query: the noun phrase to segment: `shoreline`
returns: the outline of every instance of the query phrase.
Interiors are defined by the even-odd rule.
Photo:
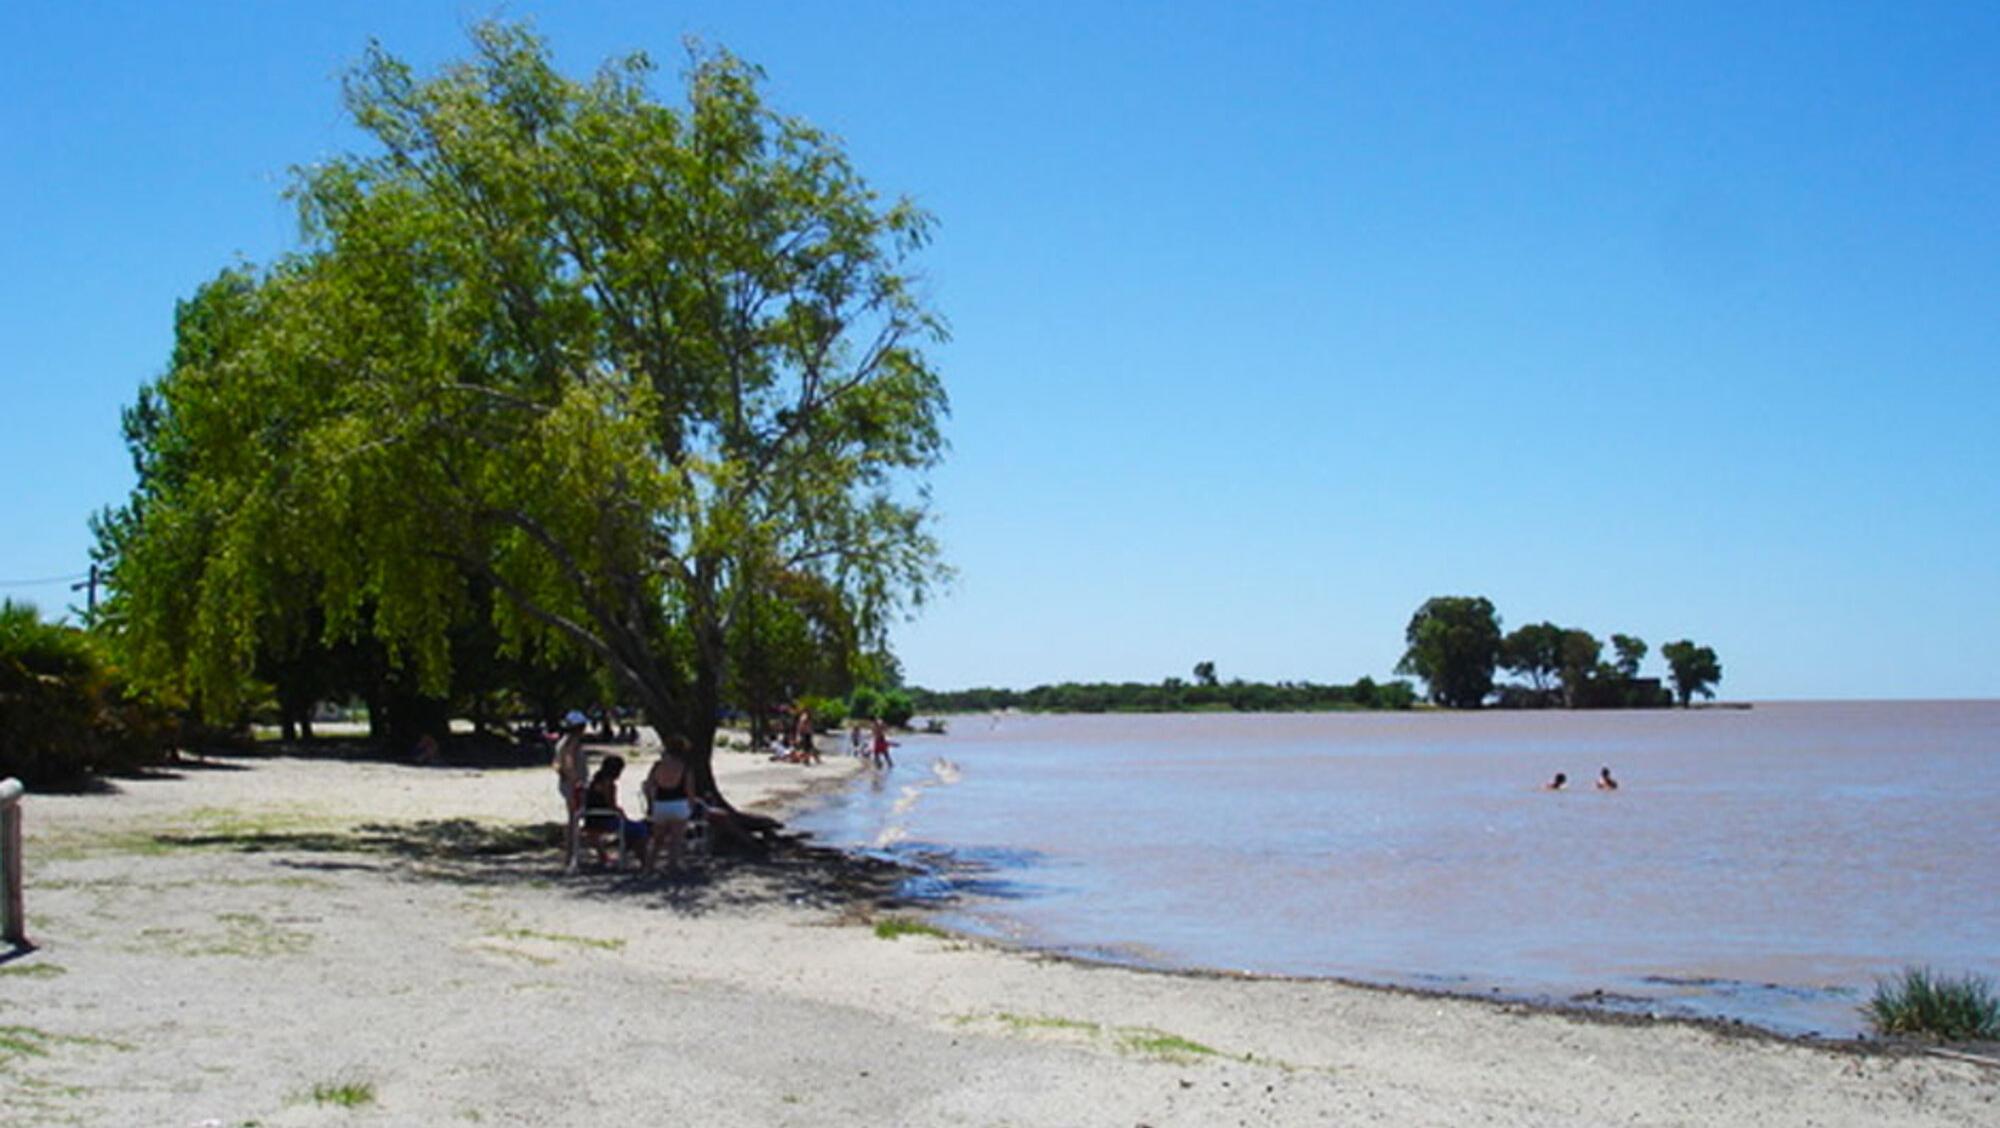
[[[1708,1029],[1678,1019],[1628,1020],[1386,986],[1184,970],[1153,971],[934,935],[881,939],[867,924],[913,911],[881,897],[894,883],[885,863],[802,855],[759,865],[718,859],[679,880],[593,871],[562,878],[556,848],[540,838],[559,807],[545,768],[442,768],[251,756],[195,766],[80,796],[30,796],[28,926],[42,948],[0,964],[0,1022],[27,1051],[0,1051],[21,1122],[338,1124],[360,1115],[388,1123],[572,1123],[648,1110],[779,1124],[1313,1124],[1374,1118],[1399,1123],[1595,1124],[1621,1118],[1646,1123],[1978,1124],[2000,1107],[2000,1081],[1985,1065]],[[810,769],[719,751],[725,789],[739,805],[772,813],[847,784],[862,768],[842,757]],[[337,1107],[311,1097],[319,1086],[365,1091],[369,1109]]]

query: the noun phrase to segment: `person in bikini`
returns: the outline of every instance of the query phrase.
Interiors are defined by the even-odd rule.
[[[693,818],[705,817],[700,801],[694,797],[692,773],[689,766],[690,746],[685,737],[675,734],[665,739],[659,759],[652,768],[642,786],[651,825],[645,852],[644,870],[649,873],[654,870],[662,840],[667,846],[669,870],[679,871],[685,846],[686,827]]]

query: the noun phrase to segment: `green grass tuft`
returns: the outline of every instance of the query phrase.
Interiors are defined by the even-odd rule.
[[[1198,1057],[1215,1055],[1219,1052],[1213,1048],[1177,1035],[1148,1028],[1126,1028],[1119,1031],[1118,1043],[1125,1051],[1168,1060],[1185,1060]]]
[[[594,948],[610,951],[621,951],[627,945],[623,938],[600,938],[558,933],[543,932],[527,929],[503,929],[492,934],[499,938],[519,940],[535,940]]]
[[[30,1056],[37,1057],[47,1056],[52,1046],[67,1045],[106,1048],[121,1051],[129,1051],[134,1047],[114,1040],[85,1035],[68,1035],[58,1034],[23,1025],[0,1025],[0,1066],[4,1066],[9,1058]]]
[[[1056,1016],[1024,1015],[1008,1012],[1001,1012],[992,1016],[995,1020],[1015,1030],[1045,1029],[1075,1031],[1095,1035],[1102,1032],[1101,1024],[1069,1019]]]
[[[369,1082],[347,1081],[334,1083],[321,1083],[314,1086],[310,1095],[314,1103],[324,1105],[329,1104],[347,1108],[354,1108],[373,1103],[376,1098],[374,1086]]]
[[[1947,1041],[2000,1040],[2000,999],[1992,980],[1972,972],[1959,979],[1940,975],[1928,968],[1907,967],[1898,978],[1878,980],[1873,998],[1860,1009],[1878,1033],[1921,1036]]]
[[[874,936],[883,939],[896,939],[908,935],[926,936],[948,940],[949,934],[941,929],[923,922],[904,918],[889,918],[877,922],[874,926]]]
[[[59,965],[46,963],[15,965],[0,965],[0,977],[41,978],[53,978],[66,973],[66,968]]]

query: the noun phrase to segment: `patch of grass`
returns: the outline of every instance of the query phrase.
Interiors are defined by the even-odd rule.
[[[51,1047],[62,1045],[84,1046],[129,1051],[133,1047],[112,1040],[84,1035],[61,1035],[22,1025],[0,1025],[0,1066],[14,1058],[47,1056]]]
[[[150,928],[140,930],[139,937],[150,950],[163,950],[180,956],[228,956],[244,958],[270,958],[300,954],[311,948],[315,938],[311,933],[282,927],[252,913],[221,913],[214,918],[221,926],[220,933],[197,933],[186,929]]]
[[[1100,1024],[1051,1016],[1024,1015],[1002,1012],[993,1016],[995,1020],[1015,1030],[1046,1029],[1073,1031],[1094,1034],[1100,1033],[1103,1029]]]
[[[889,918],[877,922],[874,926],[874,933],[877,938],[893,940],[909,935],[925,936],[942,939],[949,939],[949,934],[943,930],[927,923],[905,918]]]
[[[1873,998],[1860,1009],[1877,1033],[1925,1037],[1946,1041],[2000,1040],[2000,998],[1991,979],[1974,973],[1956,978],[1938,974],[1929,968],[1909,967],[1897,978],[1878,980]]]
[[[1234,1055],[1182,1036],[1150,1027],[1107,1027],[1098,1023],[1053,1016],[999,1012],[989,1016],[961,1015],[954,1020],[962,1025],[983,1022],[997,1023],[1017,1033],[1045,1031],[1062,1033],[1125,1053],[1171,1062],[1191,1062],[1203,1058],[1220,1057],[1292,1071],[1299,1067],[1280,1061],[1259,1058],[1251,1054]]]
[[[0,1061],[15,1057],[32,1056],[46,1056],[49,1045],[56,1037],[31,1027],[19,1026],[0,1026]]]
[[[526,929],[497,930],[493,935],[502,939],[533,940],[574,945],[611,951],[623,950],[627,942],[621,938],[599,938],[557,933],[549,933]]]
[[[77,1046],[129,1051],[134,1047],[107,1039],[88,1036],[58,1034],[25,1025],[0,1025],[0,1095],[0,1122],[41,1123],[71,1122],[72,1118],[64,1113],[58,1102],[86,1096],[90,1090],[37,1075],[29,1064],[31,1059],[49,1059],[53,1050],[60,1046]]]
[[[0,965],[0,978],[12,977],[23,978],[51,978],[66,974],[67,969],[59,965],[47,963],[17,965],[13,964]]]
[[[377,1099],[373,1083],[360,1081],[321,1082],[312,1088],[310,1098],[316,1104],[353,1108],[371,1104]]]
[[[483,945],[480,947],[484,951],[522,961],[540,967],[554,967],[558,962],[555,958],[514,948]],[[514,990],[533,989],[541,989],[543,985],[517,985]]]
[[[154,857],[193,850],[234,850],[246,852],[296,845],[323,850],[336,848],[347,837],[340,822],[307,806],[295,806],[247,812],[229,808],[198,808],[170,826],[146,830],[110,832],[74,829],[34,836],[36,861],[77,861],[107,855]]]
[[[1219,1052],[1213,1048],[1177,1035],[1150,1028],[1121,1028],[1117,1033],[1117,1043],[1124,1051],[1167,1060],[1183,1061],[1205,1056],[1215,1056]]]

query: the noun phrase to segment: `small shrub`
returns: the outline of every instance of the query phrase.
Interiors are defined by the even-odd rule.
[[[882,707],[882,695],[872,687],[862,686],[856,688],[849,697],[848,706],[848,713],[851,718],[872,720],[877,717]]]
[[[136,692],[106,654],[102,639],[75,628],[43,621],[33,605],[0,600],[0,776],[18,776],[31,785],[64,784],[97,772],[124,770],[163,760],[171,739],[171,715]]]
[[[914,703],[908,694],[900,690],[891,690],[883,695],[881,705],[881,719],[889,726],[900,728],[908,726],[915,710]]]
[[[372,1103],[376,1098],[373,1083],[348,1081],[333,1083],[321,1083],[314,1086],[310,1095],[315,1104],[330,1104],[348,1108],[358,1107]]]
[[[891,918],[877,922],[874,927],[874,932],[877,937],[883,939],[896,939],[908,935],[928,936],[938,938],[948,938],[948,932],[923,922],[902,918]]]
[[[1177,1035],[1148,1028],[1120,1030],[1119,1045],[1126,1051],[1167,1060],[1184,1061],[1218,1054],[1214,1048]]]
[[[1991,980],[1974,973],[1958,979],[1939,975],[1928,968],[1906,968],[1898,978],[1878,980],[1874,997],[1861,1010],[1878,1033],[1924,1036],[1947,1041],[2000,1040],[2000,999]]]
[[[815,732],[826,732],[840,729],[845,723],[847,715],[847,705],[843,699],[811,696],[800,699],[799,708],[811,711]]]

